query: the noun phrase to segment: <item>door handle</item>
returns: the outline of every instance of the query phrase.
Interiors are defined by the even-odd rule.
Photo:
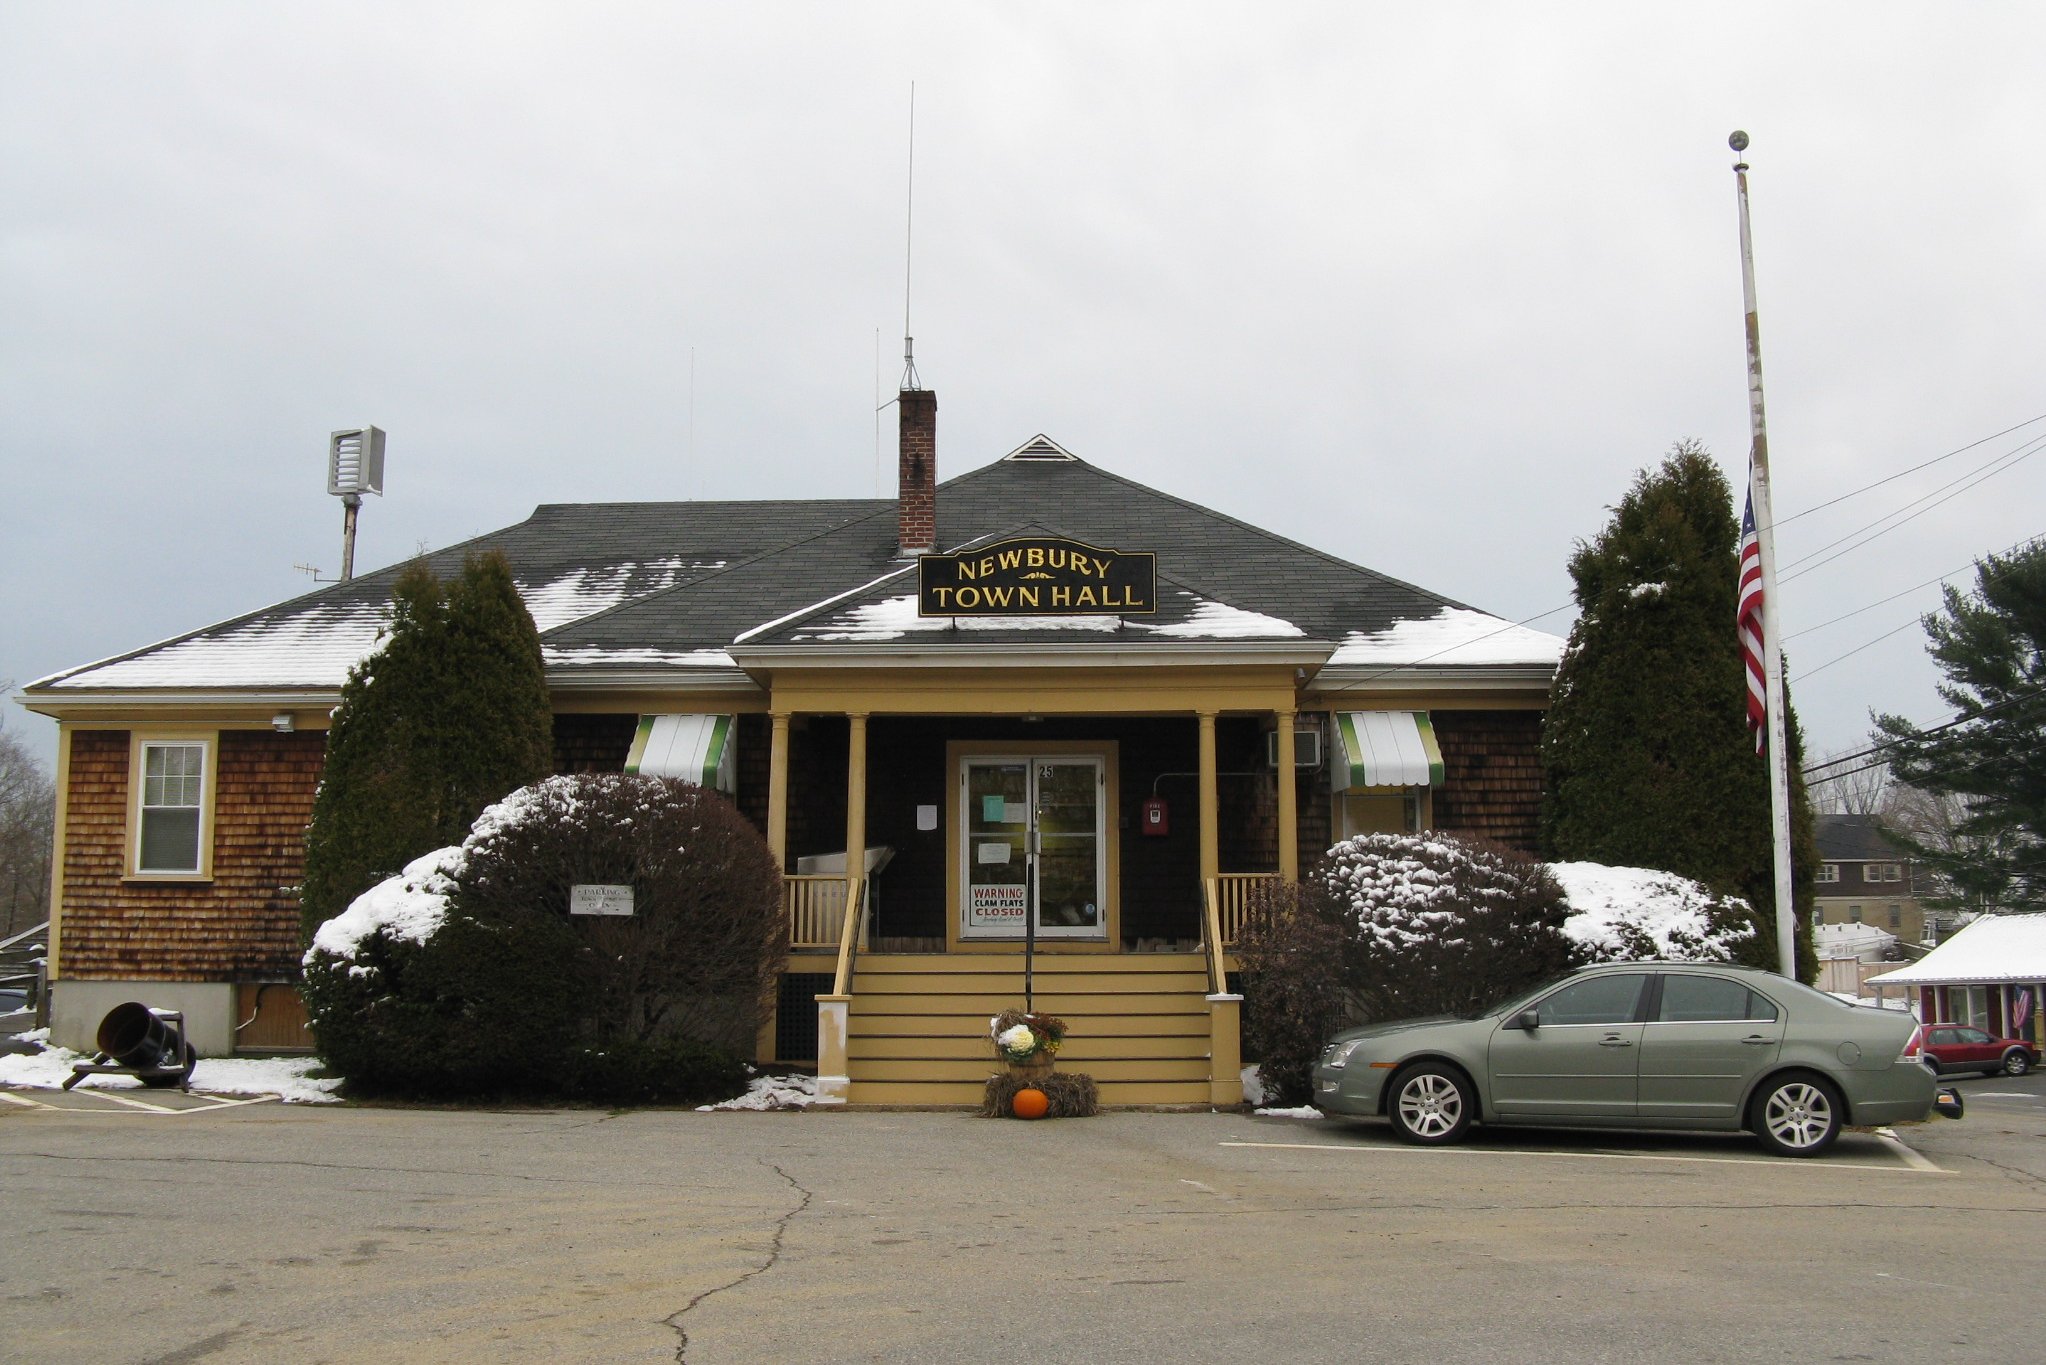
[[[1744,1045],[1754,1046],[1767,1045],[1776,1041],[1775,1039],[1761,1035],[1751,1035],[1741,1040]]]
[[[1614,1035],[1602,1039],[1599,1045],[1603,1047],[1629,1047],[1633,1045],[1631,1040]]]

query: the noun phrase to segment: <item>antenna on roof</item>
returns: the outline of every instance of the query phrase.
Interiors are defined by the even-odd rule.
[[[364,492],[382,495],[385,446],[385,432],[374,426],[331,432],[328,453],[328,493],[342,498],[344,507],[344,540],[340,582],[351,580],[358,512]]]
[[[906,193],[905,296],[905,368],[900,387],[901,391],[916,391],[922,388],[913,357],[913,337],[910,323],[911,269],[913,255],[914,109],[914,81],[910,85],[910,112],[908,146],[908,173]]]

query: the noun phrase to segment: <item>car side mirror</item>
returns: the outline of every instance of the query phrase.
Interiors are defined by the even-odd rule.
[[[1512,1022],[1512,1027],[1523,1031],[1532,1032],[1537,1029],[1539,1018],[1538,1009],[1527,1009],[1516,1015]]]

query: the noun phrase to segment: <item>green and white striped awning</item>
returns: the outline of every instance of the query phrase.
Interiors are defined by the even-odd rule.
[[[729,715],[641,715],[626,762],[625,772],[679,778],[732,795],[736,789],[733,778],[734,717]]]
[[[1335,716],[1336,746],[1332,771],[1334,789],[1435,787],[1444,784],[1445,767],[1427,712],[1384,711],[1339,713]]]

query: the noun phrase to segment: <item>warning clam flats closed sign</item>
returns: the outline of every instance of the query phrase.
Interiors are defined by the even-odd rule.
[[[919,562],[919,616],[1116,615],[1148,615],[1156,611],[1155,553],[1122,552],[1055,537],[1019,537],[969,552],[925,555]]]

